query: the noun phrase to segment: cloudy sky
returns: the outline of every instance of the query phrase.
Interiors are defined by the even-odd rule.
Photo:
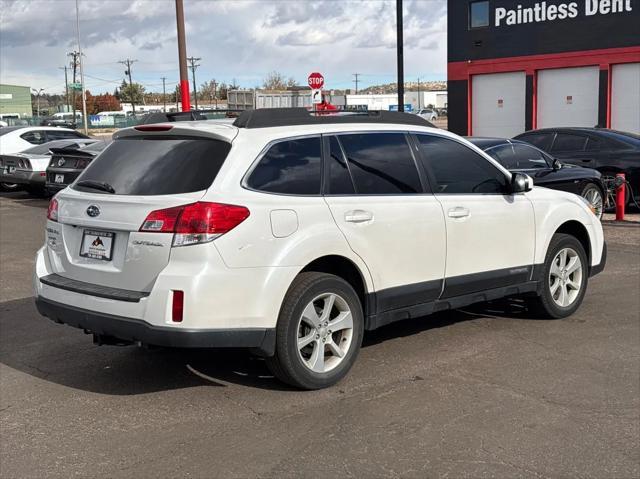
[[[202,57],[196,75],[198,84],[211,79],[228,82],[234,79],[243,87],[258,86],[269,71],[276,70],[304,84],[309,71],[319,71],[324,74],[327,88],[348,88],[353,86],[353,72],[361,73],[360,86],[395,81],[395,0],[184,0],[188,56]],[[167,77],[167,90],[175,87],[178,77],[175,12],[175,0],[80,0],[81,42],[85,60],[85,83],[92,92],[112,91],[122,80],[125,68],[117,62],[128,58],[137,60],[132,69],[133,80],[142,83],[151,91],[162,91],[161,77]],[[69,61],[65,54],[77,48],[75,14],[75,0],[0,0],[0,82],[41,88],[50,93],[62,92],[64,88],[64,72],[59,68]],[[443,80],[446,76],[446,0],[405,0],[405,79]]]

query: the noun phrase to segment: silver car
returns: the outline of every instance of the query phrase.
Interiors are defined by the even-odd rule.
[[[67,139],[52,141],[35,146],[19,153],[0,155],[0,184],[4,191],[18,190],[22,187],[32,194],[42,196],[46,194],[45,184],[46,178],[46,170],[51,157],[51,148],[76,148],[97,142],[96,140],[88,139]]]

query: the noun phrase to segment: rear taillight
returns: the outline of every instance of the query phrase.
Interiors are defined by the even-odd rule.
[[[76,161],[76,169],[84,169],[89,165],[90,161],[90,160],[85,159],[81,159]]]
[[[47,214],[47,218],[52,221],[58,221],[58,201],[56,198],[52,198],[50,201],[48,208]]]
[[[198,202],[193,204],[153,211],[148,215],[140,229],[141,232],[152,232],[175,233],[173,246],[184,246],[212,241],[212,240],[236,227],[250,215],[249,210],[242,206],[205,202]]]

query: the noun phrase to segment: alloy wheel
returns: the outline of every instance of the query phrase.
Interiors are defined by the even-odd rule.
[[[596,216],[601,219],[604,207],[604,201],[601,193],[598,189],[594,187],[595,188],[590,188],[585,192],[584,198],[594,207]]]
[[[571,248],[563,248],[557,253],[552,262],[549,274],[549,286],[552,299],[559,306],[565,308],[570,306],[576,299],[579,296],[583,280],[583,268],[581,260],[577,252]]]
[[[353,337],[353,317],[347,302],[340,295],[333,293],[325,293],[316,297],[305,307],[298,322],[297,333],[297,347],[298,353],[303,363],[307,368],[316,373],[325,373],[335,368],[343,361],[349,350]]]

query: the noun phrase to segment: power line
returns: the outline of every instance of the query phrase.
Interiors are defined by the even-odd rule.
[[[192,80],[194,92],[195,105],[195,109],[198,110],[197,88],[196,86],[195,71],[200,65],[201,64],[196,64],[196,62],[201,60],[201,58],[188,57],[187,60],[189,61],[192,74]]]
[[[131,71],[131,65],[138,60],[125,59],[127,60],[117,62],[126,66],[125,75],[128,75],[129,79],[130,91],[130,100],[132,107],[132,113],[135,117],[134,93]]]

